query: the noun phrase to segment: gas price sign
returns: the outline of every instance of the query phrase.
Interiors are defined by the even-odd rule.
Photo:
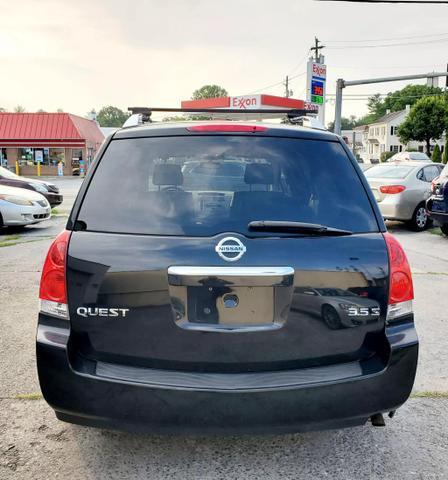
[[[316,105],[324,105],[325,103],[326,69],[326,65],[317,63],[310,60],[308,63],[308,69],[307,88],[308,96],[307,100],[312,103]]]

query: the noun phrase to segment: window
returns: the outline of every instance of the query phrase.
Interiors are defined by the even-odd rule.
[[[188,136],[184,137],[123,139],[112,141],[99,164],[82,204],[79,219],[85,222],[88,230],[110,232],[167,235],[209,236],[228,231],[254,236],[270,236],[270,232],[253,232],[248,230],[248,222],[255,220],[288,220],[323,224],[356,232],[378,231],[378,227],[369,201],[361,182],[343,148],[338,142],[241,136]],[[126,176],[116,174],[126,168]]]
[[[398,153],[399,151],[399,147],[398,145],[395,145],[391,146],[391,151],[395,153]]]
[[[429,166],[422,169],[423,173],[422,178],[418,177],[420,179],[426,182],[432,182],[436,177],[440,175],[440,169],[439,167],[434,165],[435,166]]]
[[[404,178],[410,174],[415,167],[411,166],[389,165],[376,165],[378,166],[372,167],[364,172],[367,178],[395,178],[400,179]]]

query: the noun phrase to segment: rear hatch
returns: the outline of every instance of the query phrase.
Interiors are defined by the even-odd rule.
[[[386,246],[360,175],[338,141],[271,137],[268,133],[256,135],[190,135],[112,140],[99,164],[86,191],[69,244],[67,278],[71,326],[70,355],[90,361],[151,368],[204,372],[272,371],[363,360],[385,351],[384,321],[387,307],[388,263]],[[254,229],[248,226],[252,221],[277,221],[277,225]],[[310,229],[284,228],[285,222],[300,222]],[[336,231],[315,228],[315,224],[329,226]]]

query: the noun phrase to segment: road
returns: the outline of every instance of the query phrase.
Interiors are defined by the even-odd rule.
[[[429,479],[448,479],[448,365],[446,299],[442,296],[448,294],[448,239],[428,232],[411,234],[401,224],[390,224],[390,229],[405,247],[414,273],[416,318],[421,344],[420,358],[414,396],[398,412],[394,420],[387,420],[387,428],[374,428],[370,425],[346,430],[279,436],[258,436],[207,438],[137,435],[74,426],[57,421],[49,407],[40,397],[34,358],[34,341],[40,271],[46,251],[53,237],[64,227],[66,216],[80,183],[81,179],[57,179],[67,200],[58,210],[60,214],[48,221],[21,231],[0,234],[0,249],[0,375],[1,381],[0,404],[0,479],[34,480],[59,478],[82,479],[290,479]]]

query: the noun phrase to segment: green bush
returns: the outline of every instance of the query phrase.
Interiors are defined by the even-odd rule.
[[[442,158],[442,163],[447,164],[448,162],[448,140],[447,140],[445,145],[444,152]]]
[[[397,152],[386,151],[381,153],[380,158],[381,163],[383,163],[385,162],[395,154]]]
[[[432,161],[436,163],[441,163],[442,158],[440,148],[438,144],[436,144],[434,150],[432,154]]]

